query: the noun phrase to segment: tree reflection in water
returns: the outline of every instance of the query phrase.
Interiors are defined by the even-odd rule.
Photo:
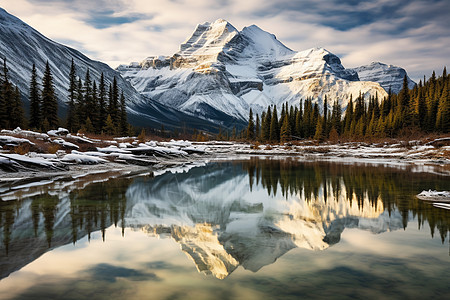
[[[450,190],[449,178],[431,174],[414,173],[407,167],[400,169],[382,166],[300,161],[296,159],[266,159],[252,158],[248,160],[229,162],[216,162],[178,174],[166,173],[155,178],[123,177],[107,180],[109,175],[95,175],[80,179],[70,179],[15,191],[1,192],[2,199],[18,199],[0,202],[0,278],[7,276],[51,249],[76,241],[86,236],[90,238],[92,232],[101,231],[103,240],[106,240],[106,229],[112,225],[121,226],[123,235],[126,227],[130,226],[158,236],[169,236],[182,245],[182,250],[192,257],[200,271],[222,278],[226,277],[239,265],[254,271],[272,262],[295,246],[318,250],[339,242],[342,231],[346,228],[358,227],[368,230],[381,232],[390,226],[392,230],[398,227],[406,228],[411,217],[418,219],[419,229],[426,221],[433,237],[437,228],[443,243],[450,229],[450,211],[436,208],[417,199],[415,195],[425,189]],[[261,200],[252,198],[252,191],[267,190],[267,197]],[[218,186],[239,191],[246,195],[237,195],[228,190],[219,190]],[[381,225],[374,225],[371,220],[377,220]],[[241,177],[249,181],[242,183]]]

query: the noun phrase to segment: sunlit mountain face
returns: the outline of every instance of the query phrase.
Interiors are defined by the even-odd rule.
[[[423,189],[450,189],[449,181],[436,175],[416,173],[387,167],[373,166],[344,165],[327,162],[301,162],[295,159],[251,159],[246,161],[217,162],[179,172],[173,171],[154,177],[106,173],[94,174],[81,178],[64,178],[14,187],[2,186],[0,208],[0,265],[2,279],[37,259],[43,254],[64,245],[76,242],[99,231],[104,239],[110,226],[120,227],[126,240],[126,230],[142,232],[151,237],[171,238],[195,265],[200,272],[223,280],[240,267],[255,272],[274,263],[292,249],[298,248],[310,251],[323,251],[339,243],[344,232],[351,229],[367,232],[373,236],[406,228],[409,222],[417,219],[419,226],[428,223],[432,236],[436,234],[444,241],[449,231],[450,219],[448,212],[433,207],[414,198]]]

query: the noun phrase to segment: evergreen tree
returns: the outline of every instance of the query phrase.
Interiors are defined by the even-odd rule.
[[[302,108],[301,108],[296,112],[295,121],[295,133],[294,135],[298,138],[304,137],[303,136],[303,129],[301,125],[302,125]]]
[[[339,135],[342,133],[341,130],[341,121],[342,115],[341,106],[340,106],[338,101],[336,99],[333,104],[331,122],[331,127],[335,129],[337,134]]]
[[[279,142],[279,130],[278,119],[277,110],[276,106],[274,106],[270,126],[270,134],[269,138],[270,142]]]
[[[255,126],[253,118],[253,113],[251,108],[250,107],[249,116],[248,124],[247,128],[246,135],[247,140],[251,141],[254,140],[255,136]]]
[[[410,97],[407,78],[406,74],[405,73],[403,80],[403,86],[397,97],[398,108],[400,111],[399,115],[401,116],[401,121],[400,127],[412,125],[412,111],[410,107]]]
[[[298,111],[297,107],[294,108],[291,104],[289,112],[289,123],[291,131],[291,134],[295,134],[295,123],[296,115]]]
[[[291,130],[289,120],[289,118],[286,114],[285,116],[280,129],[280,139],[282,143],[286,142],[290,140],[291,140]]]
[[[112,88],[110,87],[111,93],[110,91],[109,107],[108,112],[110,115],[117,129],[118,128],[120,127],[120,120],[119,99],[119,91],[116,78],[114,77]]]
[[[12,96],[11,85],[8,78],[8,70],[6,62],[6,58],[4,58],[3,63],[3,69],[1,73],[0,80],[0,128],[9,128],[10,112],[10,104]]]
[[[107,118],[105,124],[105,126],[103,128],[103,132],[108,135],[112,135],[116,134],[116,127],[113,122],[111,117],[108,113]]]
[[[446,80],[439,102],[438,111],[436,121],[436,129],[444,133],[446,133],[450,132],[450,104],[449,85],[448,80]]]
[[[390,88],[388,91],[388,98],[383,101],[382,106],[381,113],[385,118],[388,115],[391,109],[392,97],[392,92]]]
[[[103,73],[102,72],[100,79],[99,87],[98,100],[98,121],[97,128],[103,129],[102,128],[104,127],[106,120],[108,112],[107,113],[106,96],[107,98],[106,91],[106,87]]]
[[[77,88],[77,101],[76,106],[77,122],[76,122],[78,126],[75,128],[78,130],[80,126],[80,125],[84,123],[87,117],[85,114],[85,106],[83,92],[83,85],[81,80],[79,77]]]
[[[351,94],[349,102],[347,106],[346,111],[344,118],[344,133],[349,136],[351,135],[351,124],[354,118],[353,114],[353,105],[352,96]]]
[[[317,122],[316,130],[314,135],[314,139],[319,141],[320,142],[321,142],[325,140],[325,131],[324,124],[325,126],[325,121],[323,117],[319,117],[319,118]]]
[[[122,91],[120,98],[120,131],[121,135],[127,135],[128,129],[127,115],[126,108],[126,104],[124,94]]]
[[[266,117],[264,123],[264,128],[262,129],[263,141],[268,142],[266,141],[270,141],[270,129],[272,118],[272,114],[270,105],[267,110]]]
[[[41,127],[40,104],[40,93],[37,80],[37,73],[36,69],[35,64],[33,64],[32,71],[30,86],[29,96],[30,104],[30,122],[29,126],[34,129],[38,129]]]
[[[44,116],[48,123],[49,128],[56,128],[58,125],[58,121],[57,112],[58,106],[53,84],[53,78],[50,67],[48,61],[47,61],[43,79],[43,85],[42,83],[43,88],[41,98],[42,103],[41,108],[41,115]]]
[[[94,128],[96,128],[95,132],[100,133],[101,131],[101,127],[97,126],[99,125],[99,105],[97,89],[97,85],[95,80],[93,81],[92,96],[92,100],[91,105],[92,107],[91,118]],[[128,127],[127,130],[128,132]]]
[[[19,127],[24,128],[25,122],[23,106],[22,104],[20,92],[17,86],[15,88],[11,112],[11,119],[10,123],[12,128],[16,128]]]
[[[86,120],[85,124],[83,126],[83,131],[87,133],[94,133],[95,131],[95,129],[92,122],[91,121],[89,117]]]
[[[76,68],[74,62],[74,60],[72,59],[70,72],[69,77],[69,88],[68,90],[69,94],[67,122],[67,129],[71,132],[75,132],[78,126],[77,117],[76,107],[77,91],[77,87]]]
[[[418,86],[417,107],[418,123],[420,128],[424,130],[426,129],[426,122],[427,110],[426,101],[424,93],[424,89],[422,85],[422,82],[420,81]]]
[[[258,141],[260,138],[260,119],[258,113],[256,116],[255,134],[255,137]]]
[[[95,118],[94,114],[96,111],[96,106],[94,100],[93,87],[93,83],[90,76],[90,71],[91,70],[87,69],[85,77],[84,86],[84,108],[83,106],[85,119],[89,118],[90,120],[95,122],[96,118]]]

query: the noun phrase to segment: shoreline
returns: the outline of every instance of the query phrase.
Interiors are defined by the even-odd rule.
[[[66,164],[67,170],[57,170],[41,169],[27,170],[15,172],[7,172],[0,170],[0,187],[4,185],[16,185],[26,182],[36,182],[45,180],[82,177],[96,174],[119,173],[123,176],[127,176],[151,174],[157,176],[168,171],[176,169],[181,169],[190,166],[195,166],[217,161],[247,160],[255,157],[263,159],[293,159],[308,162],[313,162],[317,161],[341,164],[372,165],[382,166],[396,168],[409,168],[414,172],[435,174],[445,176],[450,176],[450,159],[434,158],[413,158],[406,156],[402,152],[395,155],[387,155],[382,151],[377,152],[375,151],[368,155],[364,152],[348,153],[347,155],[332,153],[323,153],[319,150],[315,152],[311,151],[303,152],[276,149],[271,151],[245,150],[241,148],[243,144],[233,144],[239,147],[239,150],[219,151],[219,153],[207,153],[200,155],[185,157],[159,157],[157,163],[148,166],[144,166],[135,164],[111,161],[97,164]]]
[[[83,177],[88,175],[113,173],[113,176],[126,176],[130,174],[160,174],[172,169],[182,169],[188,165],[203,164],[212,161],[237,160],[253,157],[282,159],[289,158],[307,161],[326,161],[345,164],[379,165],[400,168],[408,168],[413,172],[422,172],[450,176],[450,138],[437,139],[431,142],[417,141],[399,141],[388,143],[375,143],[353,142],[333,144],[323,143],[319,144],[314,141],[295,142],[278,145],[221,141],[195,142],[179,140],[163,141],[141,141],[135,137],[125,137],[109,139],[95,139],[82,135],[70,135],[67,130],[60,128],[54,135],[22,130],[19,128],[13,131],[2,130],[0,150],[0,193],[7,186],[15,186],[25,182],[36,182],[42,180],[52,180]],[[56,152],[49,152],[52,146],[56,147]]]

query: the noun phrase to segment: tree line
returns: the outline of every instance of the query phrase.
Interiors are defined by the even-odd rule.
[[[80,78],[76,76],[76,68],[73,59],[69,76],[67,129],[73,133],[81,129],[86,132],[93,133],[105,133],[111,135],[127,135],[130,131],[130,126],[127,120],[126,105],[124,93],[119,90],[116,78],[114,76],[113,83],[107,87],[103,73],[102,72],[98,86],[95,80],[92,80],[89,69],[86,70],[84,84]]]
[[[301,139],[315,139],[319,141],[330,140],[336,140],[342,137],[350,139],[378,138],[395,137],[403,134],[407,131],[416,131],[426,133],[450,133],[450,102],[449,87],[450,77],[444,67],[442,76],[436,78],[435,71],[427,81],[425,77],[413,89],[409,89],[406,75],[403,81],[403,87],[399,94],[394,94],[389,91],[388,96],[379,101],[378,95],[372,96],[367,103],[362,93],[355,99],[350,98],[348,105],[344,114],[337,98],[332,102],[325,96],[323,102],[323,112],[320,112],[318,104],[314,103],[312,97],[300,102],[299,107],[282,104],[280,118],[276,106],[270,106],[261,115],[261,119],[258,114],[255,121],[251,108],[249,114],[248,126],[241,136],[250,141],[270,142],[275,143]]]
[[[76,67],[72,58],[67,99],[68,112],[65,122],[61,122],[58,117],[58,104],[52,72],[47,61],[40,85],[36,67],[33,63],[29,88],[29,95],[30,109],[29,120],[25,117],[20,90],[10,82],[6,60],[4,58],[2,71],[0,75],[0,128],[14,128],[18,127],[44,131],[63,125],[71,132],[76,132],[80,130],[87,133],[104,133],[110,135],[128,135],[131,129],[127,119],[125,94],[119,89],[115,76],[112,83],[108,87],[102,72],[98,85],[91,77],[89,68],[86,72],[84,82],[77,75]]]
[[[0,76],[0,128],[8,128],[23,127],[25,119],[24,116],[24,111],[19,89],[10,82],[8,73],[8,69],[6,63],[6,59],[3,60],[3,67]]]
[[[288,201],[288,197],[297,196],[303,197],[308,203],[312,204],[321,198],[326,203],[343,199],[353,205],[357,205],[358,209],[363,210],[365,203],[377,210],[377,205],[381,202],[384,209],[390,214],[397,210],[402,217],[403,227],[406,229],[411,212],[418,219],[419,227],[427,220],[432,237],[437,229],[443,243],[447,237],[450,227],[450,214],[443,214],[441,209],[428,209],[428,205],[415,196],[415,190],[424,190],[429,189],[429,180],[423,180],[431,175],[415,174],[411,177],[409,171],[393,171],[391,167],[367,166],[363,168],[353,165],[345,165],[340,163],[309,161],[301,161],[293,159],[270,159],[262,160],[254,157],[241,163],[243,170],[247,171],[250,190],[254,184],[265,188],[268,194],[276,196],[279,191]],[[445,190],[448,185],[445,179],[433,175],[434,189]],[[404,201],[406,198],[392,197],[401,191],[405,194],[409,201]],[[408,173],[408,180],[403,180]]]

